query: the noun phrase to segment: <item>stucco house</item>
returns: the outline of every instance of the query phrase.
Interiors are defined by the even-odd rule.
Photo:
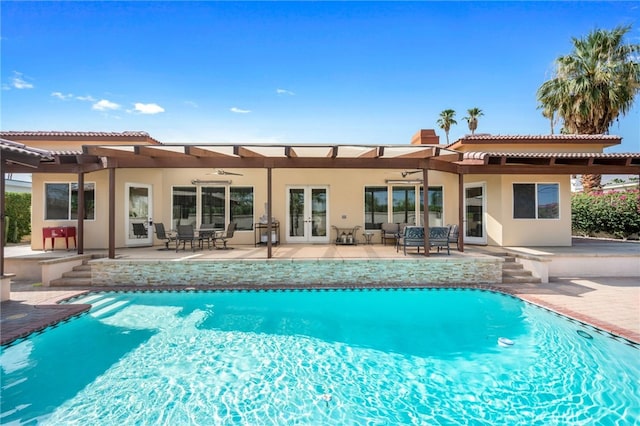
[[[266,243],[294,244],[299,243],[333,244],[337,233],[351,229],[371,233],[373,242],[380,242],[379,230],[383,222],[406,223],[430,226],[460,224],[461,244],[477,244],[501,246],[571,246],[571,176],[584,173],[640,175],[640,153],[606,154],[603,149],[621,143],[620,137],[609,135],[468,135],[448,145],[442,145],[433,130],[419,130],[407,145],[358,145],[162,143],[144,132],[83,132],[3,131],[1,137],[51,154],[32,166],[2,161],[4,173],[32,173],[32,249],[43,249],[43,229],[51,227],[77,227],[79,249],[94,249],[158,245],[151,224],[161,222],[171,229],[182,223],[223,228],[232,220],[237,226],[233,244],[256,244],[270,230],[274,240]],[[134,224],[142,224],[148,231],[142,234],[134,232]]]

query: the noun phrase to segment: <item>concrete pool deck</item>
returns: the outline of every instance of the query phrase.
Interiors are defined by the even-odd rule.
[[[474,285],[459,287],[488,288],[513,294],[523,299],[591,325],[636,343],[640,344],[640,276],[625,277],[551,277],[548,283],[505,283],[488,286]],[[77,315],[89,309],[89,305],[60,305],[58,302],[88,291],[108,291],[109,287],[44,287],[39,284],[18,279],[11,282],[10,300],[0,303],[0,343],[4,345],[14,340],[58,322]],[[628,244],[604,243],[612,246],[600,245],[597,249],[598,253],[606,250],[630,252],[632,256],[640,252],[640,243]],[[590,250],[584,241],[570,248],[560,248],[564,255],[574,253],[577,257]],[[374,255],[383,257],[394,255],[395,250],[380,246],[367,246],[367,250],[387,250]],[[331,247],[313,248],[313,257],[323,258]],[[150,256],[175,255],[173,251],[163,253],[154,249],[147,252]],[[606,271],[606,259],[599,265]],[[317,250],[325,251],[320,257],[315,254]],[[473,256],[473,249],[464,254]],[[239,255],[239,251],[232,251],[234,255]],[[16,249],[8,248],[9,252]],[[157,288],[151,291],[161,290]]]

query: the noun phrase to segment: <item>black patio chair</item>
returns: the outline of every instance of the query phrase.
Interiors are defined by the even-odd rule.
[[[138,238],[145,238],[148,236],[147,231],[143,223],[134,223],[132,224],[133,228],[133,232],[135,237]]]
[[[213,243],[215,248],[220,249],[232,249],[229,247],[227,247],[227,240],[232,238],[234,234],[236,226],[236,222],[230,222],[226,230],[217,232],[214,238]],[[217,241],[223,242],[223,247],[217,247]]]
[[[186,248],[186,242],[190,242],[192,251],[195,251],[194,241],[198,243],[198,247],[202,247],[202,238],[195,235],[194,229],[192,225],[178,225],[176,241],[176,253],[179,249],[179,246],[182,241],[184,251]]]
[[[165,230],[164,224],[162,223],[155,223],[154,226],[155,226],[156,236],[159,240],[163,241],[165,245],[167,251],[169,248],[169,244],[177,240],[175,235],[171,233],[167,233]]]

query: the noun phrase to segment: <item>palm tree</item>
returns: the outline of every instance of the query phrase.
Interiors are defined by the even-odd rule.
[[[440,113],[440,117],[437,121],[437,123],[441,129],[443,129],[445,132],[447,142],[447,146],[449,143],[449,133],[451,126],[457,124],[457,122],[454,118],[456,114],[455,110],[450,109],[446,109]]]
[[[606,134],[619,115],[624,115],[631,109],[635,97],[640,89],[640,63],[638,59],[640,44],[624,44],[623,38],[630,30],[631,26],[615,27],[612,31],[596,29],[583,38],[572,38],[574,49],[569,55],[561,56],[556,59],[555,76],[542,84],[537,93],[538,100],[544,116],[548,118],[551,113],[563,122],[563,129],[569,134]],[[587,192],[600,186],[600,179],[598,175],[589,176],[585,175],[583,179],[583,188]]]
[[[467,121],[469,129],[470,130],[472,135],[474,134],[476,129],[477,129],[478,123],[478,117],[482,116],[484,115],[481,109],[480,109],[476,107],[467,110],[468,116],[463,119]]]

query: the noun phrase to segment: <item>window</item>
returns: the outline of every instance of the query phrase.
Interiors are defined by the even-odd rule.
[[[78,219],[78,198],[79,192],[77,183],[73,182],[69,183],[45,183],[45,220],[73,220]],[[84,220],[95,220],[95,183],[84,183]]]
[[[442,187],[429,187],[428,191],[429,213],[429,226],[444,226],[443,221],[443,191]],[[424,210],[423,193],[423,189],[421,186],[420,191],[420,201],[419,203],[420,217],[421,222]]]
[[[365,187],[365,198],[364,202],[365,206],[365,229],[381,229],[381,224],[388,221],[388,189],[385,185],[384,187]]]
[[[236,230],[252,230],[254,209],[253,202],[253,187],[240,187],[206,186],[200,187],[186,186],[184,187],[174,187],[172,195],[173,203],[173,228],[180,224],[190,224],[197,228],[202,224],[211,224],[216,228],[224,229],[227,223],[233,220],[236,224]]]
[[[528,183],[526,184],[513,184],[513,209],[514,219],[559,219],[559,184],[540,184]]]
[[[381,224],[386,222],[415,224],[419,225],[422,221],[424,208],[423,199],[423,188],[418,186],[393,186],[390,191],[388,186],[374,187],[365,187],[364,211],[365,215],[365,229],[381,229]],[[428,193],[429,199],[429,225],[434,226],[441,226],[443,222],[443,187],[429,187]],[[392,204],[391,216],[388,206],[390,200]],[[388,199],[391,191],[391,200]],[[419,202],[416,202],[418,196]]]
[[[416,196],[416,191],[415,186],[397,186],[392,188],[393,216],[392,223],[407,223],[412,225],[416,224],[416,206],[415,202]]]
[[[230,187],[230,221],[236,222],[236,230],[253,230],[253,225],[254,210],[253,205],[253,187]]]
[[[174,187],[172,196],[173,206],[173,224],[172,229],[177,229],[177,226],[183,224],[197,226],[196,219],[196,202],[197,196],[196,191],[196,187]]]

